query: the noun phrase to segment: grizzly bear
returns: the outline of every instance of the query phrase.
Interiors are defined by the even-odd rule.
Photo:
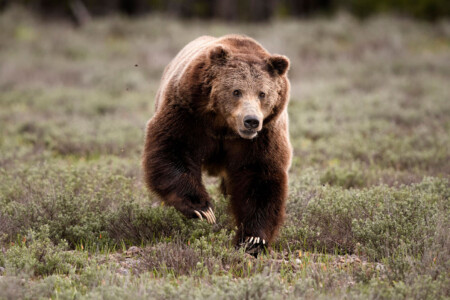
[[[290,85],[286,74],[289,67],[289,59],[281,55],[272,55],[257,42],[249,37],[237,35],[229,35],[219,38],[203,36],[187,44],[166,68],[163,74],[160,87],[156,95],[155,114],[147,123],[143,165],[146,186],[167,204],[173,206],[188,218],[204,219],[212,224],[216,221],[210,198],[202,181],[202,171],[207,171],[209,175],[221,177],[221,191],[229,197],[231,209],[238,229],[235,239],[236,247],[244,247],[249,254],[258,253],[273,241],[285,215],[285,204],[288,192],[288,169],[290,165],[292,150],[289,139],[287,106]]]

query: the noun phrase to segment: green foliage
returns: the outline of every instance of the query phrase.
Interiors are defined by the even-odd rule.
[[[119,241],[124,240],[131,244],[138,244],[143,241],[148,242],[154,242],[163,239],[178,239],[187,240],[194,229],[194,224],[186,219],[173,208],[159,206],[155,207],[139,205],[135,203],[127,203],[120,206],[117,211],[110,214],[107,221],[109,235]]]
[[[433,234],[443,216],[443,212],[447,210],[449,195],[449,182],[445,180],[433,180],[428,178],[419,184],[396,187],[378,186],[357,190],[343,190],[342,188],[326,186],[313,189],[295,199],[291,199],[290,207],[297,206],[299,202],[308,201],[303,206],[303,211],[300,218],[292,218],[287,221],[287,226],[282,233],[282,241],[291,244],[296,247],[306,247],[310,249],[321,249],[327,251],[338,250],[345,253],[359,252],[377,260],[394,255],[399,249],[414,257],[420,257],[433,241]]]
[[[38,234],[33,231],[29,231],[27,236],[6,251],[4,259],[5,260],[6,272],[10,275],[24,273],[34,276],[41,276],[55,274],[67,274],[76,272],[78,269],[83,268],[87,261],[86,257],[79,253],[66,251],[68,246],[64,240],[55,245],[49,238],[49,230],[48,226],[44,226]]]
[[[341,186],[347,188],[362,187],[366,185],[366,180],[363,173],[359,169],[354,167],[349,170],[348,169],[340,168],[333,167],[328,169],[325,173],[320,179],[321,184],[327,184]]]
[[[448,181],[434,181],[427,179],[420,184],[408,187],[404,187],[400,190],[383,191],[383,190],[376,191],[377,196],[372,203],[379,208],[367,211],[363,218],[358,218],[353,221],[353,230],[357,241],[364,245],[363,250],[370,256],[376,258],[394,256],[397,251],[405,251],[410,255],[417,257],[422,256],[426,248],[430,246],[433,241],[433,233],[436,231],[438,218],[442,216],[441,208],[445,206],[449,198],[448,192],[450,187]],[[367,201],[365,205],[371,207],[371,203]]]
[[[110,170],[106,170],[104,166],[98,166],[97,170],[85,167],[77,168],[62,168],[55,165],[41,165],[40,168],[17,170],[13,173],[2,172],[4,180],[0,187],[1,194],[0,201],[1,205],[0,212],[8,222],[8,226],[4,232],[9,235],[9,239],[14,239],[15,235],[26,232],[30,228],[38,231],[44,225],[48,226],[49,234],[54,242],[64,239],[72,246],[83,241],[99,240],[101,233],[107,241],[105,222],[109,209],[131,196],[131,182],[123,176],[110,174]]]

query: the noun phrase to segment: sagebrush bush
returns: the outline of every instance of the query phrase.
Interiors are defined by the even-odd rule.
[[[67,274],[76,272],[87,264],[87,257],[81,253],[69,252],[67,243],[63,240],[56,244],[51,241],[49,237],[49,226],[43,226],[38,234],[31,230],[23,239],[13,246],[8,249],[4,255],[6,271],[9,275],[24,273],[34,276],[39,276],[55,274]]]
[[[361,170],[354,167],[350,169],[347,169],[334,167],[329,169],[321,176],[320,180],[322,184],[327,184],[341,186],[345,188],[356,188],[366,186],[367,180]]]
[[[433,234],[437,228],[437,223],[438,219],[442,213],[441,208],[449,198],[448,191],[450,187],[447,180],[432,180],[428,178],[419,184],[410,186],[404,186],[397,190],[378,190],[375,202],[374,204],[378,209],[372,211],[368,217],[360,218],[355,218],[352,225],[356,240],[362,245],[364,251],[371,257],[376,258],[387,257],[395,254],[398,248],[404,248],[410,256],[422,256],[426,248],[430,246],[433,241]]]
[[[173,208],[169,207],[142,205],[135,203],[127,203],[122,205],[108,215],[107,222],[107,230],[110,237],[118,241],[122,240],[131,243],[152,242],[163,239],[175,239],[179,238],[186,240],[190,237],[190,233],[194,230],[194,225],[185,218]],[[208,230],[205,225],[204,231]]]
[[[72,246],[82,241],[97,240],[101,234],[106,235],[106,216],[108,212],[118,206],[125,199],[131,199],[135,196],[132,192],[133,184],[130,179],[118,174],[111,174],[106,166],[98,166],[98,168],[62,168],[56,165],[43,165],[39,167],[20,169],[13,173],[8,173],[4,170],[0,170],[4,179],[0,185],[0,212],[7,221],[4,230],[10,240],[20,233],[24,234],[28,229],[38,230],[45,225],[49,227],[49,234],[53,241],[64,239]]]
[[[339,187],[332,187],[328,186],[312,188],[307,192],[297,195],[303,198],[294,199],[291,195],[288,211],[299,204],[304,207],[300,218],[288,218],[287,226],[282,232],[282,240],[297,246],[312,249],[317,248],[326,251],[333,251],[337,249],[343,252],[351,253],[358,252],[378,260],[384,257],[388,257],[395,254],[398,247],[403,246],[408,254],[416,257],[423,255],[426,248],[430,246],[433,241],[433,233],[437,230],[438,221],[444,211],[448,211],[449,187],[449,180],[425,178],[421,183],[397,188],[384,186],[378,186],[356,190],[346,190]]]

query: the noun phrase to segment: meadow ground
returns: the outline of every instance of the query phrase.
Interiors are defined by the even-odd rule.
[[[12,10],[0,15],[0,272],[0,299],[31,298],[86,299],[180,299],[299,299],[408,298],[427,299],[450,298],[450,23],[446,21],[431,24],[404,19],[380,16],[362,22],[344,14],[330,19],[292,20],[253,25],[174,20],[163,16],[153,16],[132,20],[116,17],[96,20],[79,29],[65,23],[44,21],[19,10]],[[163,206],[144,189],[140,165],[145,123],[152,114],[154,97],[164,67],[187,42],[203,34],[220,36],[228,33],[244,33],[255,38],[272,52],[287,55],[291,60],[290,132],[294,151],[286,222],[272,252],[255,259],[235,250],[230,242],[234,230],[227,209],[227,200],[220,196],[216,179],[204,178],[214,200],[218,222],[215,226],[184,218],[173,209]]]

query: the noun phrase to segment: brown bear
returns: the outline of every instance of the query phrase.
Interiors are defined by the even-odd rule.
[[[206,219],[210,223],[215,223],[216,219],[212,209],[210,198],[202,182],[202,170],[214,176],[221,176],[221,191],[230,197],[231,207],[238,230],[235,240],[236,245],[245,247],[248,253],[258,253],[272,242],[283,220],[288,189],[288,169],[290,165],[292,150],[289,139],[287,106],[290,85],[286,74],[289,67],[289,60],[283,55],[272,55],[253,39],[239,35],[229,35],[219,38],[204,36],[196,39],[185,46],[165,69],[156,98],[156,112],[147,125],[143,164],[145,179],[148,188],[155,193],[167,204],[173,206],[188,218]]]

